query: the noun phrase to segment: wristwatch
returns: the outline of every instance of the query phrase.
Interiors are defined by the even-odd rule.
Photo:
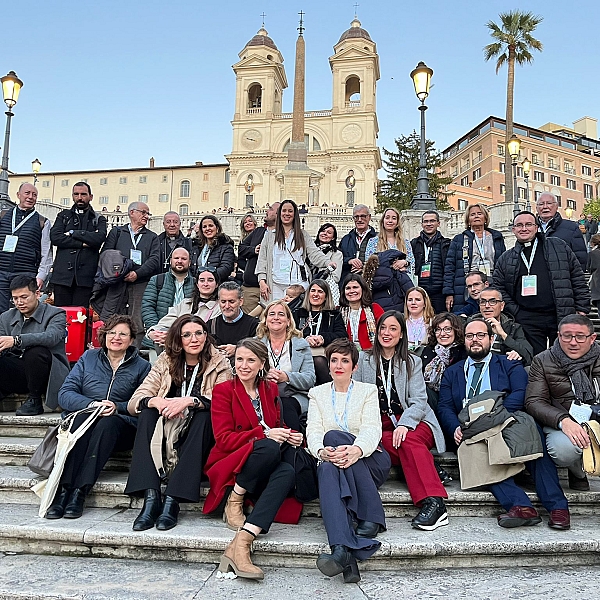
[[[197,397],[192,397],[193,403],[193,408],[198,409],[199,409],[204,406],[201,400]]]

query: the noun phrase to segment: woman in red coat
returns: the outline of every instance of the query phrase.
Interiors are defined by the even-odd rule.
[[[215,511],[230,490],[224,512],[224,519],[229,528],[238,532],[223,554],[219,568],[223,572],[233,570],[237,576],[254,579],[264,579],[264,573],[250,561],[250,546],[257,535],[268,531],[279,510],[295,483],[295,473],[293,467],[281,459],[281,445],[285,442],[298,447],[302,442],[303,436],[283,426],[277,401],[278,387],[265,379],[270,367],[266,345],[255,339],[248,338],[239,342],[235,354],[235,379],[216,386],[213,391],[211,410],[215,443],[204,469],[210,481],[210,490],[204,505],[204,513]],[[246,495],[254,501],[254,509],[248,517],[244,518],[243,507]]]

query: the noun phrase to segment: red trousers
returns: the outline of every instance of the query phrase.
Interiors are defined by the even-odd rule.
[[[425,422],[420,422],[415,430],[409,430],[404,441],[398,448],[393,448],[392,437],[394,429],[393,423],[387,415],[382,415],[382,444],[391,457],[392,465],[401,466],[407,484],[408,490],[415,505],[419,506],[426,497],[438,497],[447,498],[447,492],[441,482],[435,467],[433,457],[430,451],[434,445],[434,437],[430,428]]]

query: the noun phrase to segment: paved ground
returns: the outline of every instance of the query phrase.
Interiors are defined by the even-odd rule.
[[[100,600],[111,599],[135,600],[204,599],[214,600],[237,598],[241,600],[283,599],[298,600],[421,600],[442,598],[446,600],[515,600],[520,599],[597,600],[600,586],[600,566],[555,568],[487,569],[451,569],[387,572],[365,572],[361,583],[344,585],[339,577],[331,579],[324,577],[315,569],[289,569],[267,568],[264,583],[218,579],[214,564],[194,564],[159,561],[153,562],[124,560],[0,554],[0,599],[34,600],[40,598]]]

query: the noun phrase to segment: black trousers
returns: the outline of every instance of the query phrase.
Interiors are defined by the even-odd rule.
[[[442,293],[435,294],[428,294],[433,308],[436,314],[439,314],[446,311],[446,306],[445,297]]]
[[[534,356],[552,346],[557,337],[558,326],[556,314],[547,314],[524,311],[522,308],[518,313],[516,321],[522,325],[527,340],[532,346]]]
[[[327,359],[325,356],[313,356],[313,359],[316,377],[316,385],[322,385],[320,384],[331,382],[332,380],[329,370]]]
[[[210,412],[209,410],[193,411],[187,431],[183,439],[178,442],[178,462],[166,485],[166,494],[181,502],[197,503],[200,499],[200,491],[203,469],[209,453],[214,444]],[[153,408],[143,409],[138,419],[137,433],[134,444],[132,462],[125,493],[134,496],[143,496],[147,489],[160,490],[161,481],[151,456],[150,444],[159,415],[158,410]]]
[[[302,426],[300,418],[301,414],[301,407],[298,401],[292,396],[281,396],[282,410],[282,415],[285,425],[295,431],[303,433],[304,429]]]
[[[252,512],[245,520],[249,523],[257,526],[267,533],[279,509],[295,484],[295,475],[294,468],[286,462],[282,461],[280,444],[271,439],[264,439],[254,442],[254,448],[237,477],[236,483],[247,491],[255,502]]]
[[[7,352],[0,357],[0,394],[5,395],[13,393],[28,393],[31,397],[39,398],[46,393],[52,364],[52,354],[48,348],[40,346],[33,346],[26,349],[21,357]]]
[[[61,478],[60,483],[69,488],[80,488],[84,486],[93,486],[112,453],[130,450],[133,446],[136,433],[136,427],[118,415],[112,415],[108,417],[100,417],[76,443],[68,455]],[[74,430],[78,427],[88,418],[89,414],[82,414],[75,418]]]
[[[88,309],[93,287],[82,287],[74,283],[72,286],[67,286],[53,283],[54,305],[60,307],[71,307],[82,306]]]

